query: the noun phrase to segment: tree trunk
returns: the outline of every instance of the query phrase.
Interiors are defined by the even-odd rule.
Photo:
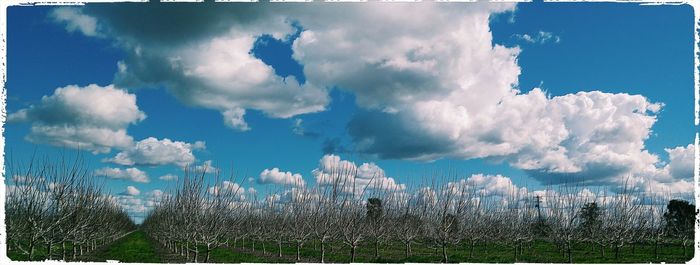
[[[517,254],[517,246],[518,245],[514,246],[514,261],[516,262],[518,261]]]
[[[351,262],[354,263],[355,261],[356,247],[357,246],[353,245],[351,247]]]
[[[475,243],[473,240],[470,245],[470,247],[469,258],[471,259],[473,258],[473,254],[475,245]]]
[[[190,250],[189,241],[186,241],[186,246],[185,250],[186,250],[185,252],[186,260],[189,261],[190,255]]]
[[[410,240],[409,242],[405,242],[405,258],[408,259],[409,257],[409,248]]]
[[[29,253],[29,257],[27,258],[31,261],[33,257],[34,247],[35,249],[34,242],[35,241],[31,241],[30,243],[29,250],[30,248]]]
[[[442,243],[442,261],[440,262],[447,263],[448,261],[446,248],[446,244],[444,243]]]
[[[325,263],[325,241],[322,240],[321,243],[321,256],[320,261],[321,263]]]
[[[654,255],[657,260],[659,258],[658,251],[658,240],[655,240],[654,243]]]
[[[262,244],[263,254],[264,255],[266,255],[265,241],[261,241],[263,242],[260,244]]]
[[[603,245],[601,245],[600,248],[601,257],[605,257],[605,246]]]
[[[63,241],[61,242],[61,246],[62,260],[65,261],[66,261],[66,246],[65,241]]]
[[[74,240],[72,243],[72,255],[73,253],[72,258],[74,260],[76,260],[77,254],[76,243]]]
[[[280,257],[281,259],[282,255],[282,244],[281,240],[278,240],[278,257]]]
[[[53,246],[52,242],[49,242],[47,245],[47,257],[50,261],[52,258],[52,254],[53,254],[52,250],[52,246]]]
[[[210,245],[208,242],[206,245],[206,254],[205,258],[204,263],[208,263],[209,262],[210,254]]]
[[[194,246],[195,250],[194,248],[194,253],[193,262],[196,263],[198,262],[198,256],[199,252],[197,248],[196,242],[195,242]]]
[[[684,239],[682,244],[683,252],[683,257],[685,258],[687,254],[686,251],[686,242]]]
[[[519,254],[522,258],[524,251],[524,247],[522,242],[518,245],[519,249]]]
[[[301,242],[299,241],[297,241],[296,248],[296,261],[300,261],[300,254]]]
[[[377,238],[375,241],[375,249],[374,258],[377,259],[379,258],[379,241]]]
[[[568,244],[567,245],[567,251],[568,259],[568,263],[573,263],[572,254],[572,248],[570,243]]]
[[[620,248],[619,246],[615,246],[615,259],[618,259],[619,257],[619,252]]]

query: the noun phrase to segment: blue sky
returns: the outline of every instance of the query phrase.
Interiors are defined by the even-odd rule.
[[[345,62],[376,55],[365,51],[346,55],[341,42],[322,28],[323,18],[314,21],[304,14],[324,9],[312,5],[292,12],[278,25],[243,28],[252,38],[252,49],[243,52],[271,67],[277,77],[266,76],[274,84],[294,87],[298,79],[300,91],[320,91],[328,97],[309,95],[294,114],[287,113],[292,103],[280,99],[271,103],[257,98],[241,99],[250,94],[218,94],[218,80],[168,73],[161,76],[155,60],[146,59],[134,47],[164,58],[180,58],[183,69],[190,64],[207,65],[205,53],[188,58],[190,43],[204,43],[225,36],[226,32],[211,26],[214,22],[198,17],[181,34],[145,35],[149,30],[168,29],[167,22],[139,31],[132,25],[149,21],[130,21],[111,6],[76,8],[61,13],[52,7],[12,7],[8,9],[7,108],[9,115],[41,105],[43,96],[51,96],[57,88],[73,85],[82,88],[94,83],[101,88],[113,84],[135,96],[138,109],[147,116],[144,120],[127,122],[121,126],[135,142],[151,137],[193,144],[197,141],[207,142],[204,149],[189,148],[198,166],[210,159],[221,169],[235,168],[238,182],[263,194],[284,189],[279,185],[265,185],[246,179],[258,177],[264,169],[278,168],[282,171],[301,174],[307,183],[315,183],[313,170],[319,168],[319,161],[327,151],[358,164],[373,162],[396,182],[416,185],[432,181],[426,176],[439,172],[454,172],[460,179],[476,174],[508,176],[515,185],[538,190],[549,180],[563,176],[592,176],[588,172],[609,174],[592,184],[603,185],[624,174],[643,175],[641,167],[649,166],[666,173],[649,173],[651,178],[666,174],[648,185],[664,184],[679,192],[689,192],[676,182],[690,183],[687,173],[693,170],[668,164],[688,166],[688,161],[672,161],[666,148],[685,147],[693,142],[696,129],[693,124],[693,15],[691,6],[641,6],[633,4],[595,3],[564,3],[560,4],[522,3],[514,7],[474,7],[480,10],[473,16],[490,30],[476,26],[465,30],[492,37],[491,44],[519,50],[513,58],[499,58],[505,65],[502,76],[498,65],[492,75],[517,78],[518,99],[540,87],[554,104],[559,104],[554,98],[584,91],[602,91],[601,103],[614,93],[642,95],[647,103],[664,103],[660,111],[645,116],[656,116],[647,138],[631,133],[633,139],[624,139],[622,132],[594,136],[614,138],[614,158],[627,153],[628,143],[643,142],[643,147],[632,147],[640,155],[620,158],[630,164],[648,162],[645,152],[655,155],[660,161],[631,166],[620,164],[600,166],[600,162],[580,162],[577,155],[570,154],[564,162],[533,166],[531,162],[540,158],[536,147],[507,135],[495,139],[520,150],[507,155],[497,155],[488,141],[483,149],[465,140],[445,140],[445,136],[430,130],[452,126],[453,122],[420,125],[410,124],[423,114],[412,111],[426,104],[423,98],[437,98],[444,84],[460,75],[439,76],[438,80],[415,78],[426,86],[401,91],[411,79],[424,73],[395,69],[382,76],[397,79],[387,81],[387,86],[408,81],[403,87],[390,87],[392,92],[372,94],[383,89],[362,82],[376,77],[350,69],[336,77],[323,76],[323,62],[339,60],[341,70]],[[103,161],[130,147],[114,145],[105,153],[84,152],[92,169],[136,167],[151,178],[148,183],[106,178],[107,187],[116,194],[132,185],[144,193],[156,189],[165,190],[174,183],[158,179],[165,174],[181,174],[182,170],[175,164],[128,166]],[[27,139],[32,127],[52,123],[32,115],[5,125],[6,155],[18,160],[27,160],[34,151],[51,156],[76,149],[45,142]],[[229,125],[221,119],[229,109],[245,109],[244,122],[249,129]],[[315,42],[294,59],[292,44],[305,45],[301,38],[312,39],[303,31],[315,33]],[[555,145],[564,147],[582,137],[571,130],[568,137]],[[484,56],[476,54],[461,65],[481,64]],[[411,35],[411,30],[439,38],[443,33],[425,33],[408,25],[403,34]],[[468,92],[459,97],[480,97],[487,87]],[[449,56],[426,52],[439,65]],[[165,8],[157,10],[157,17],[177,17]],[[633,123],[624,116],[610,119],[611,124]],[[119,61],[132,71],[141,71],[120,76]],[[217,96],[230,96],[223,106],[212,103]],[[455,47],[470,49],[471,42],[483,41],[478,37]],[[490,80],[480,81],[482,73],[477,71],[472,82],[490,84]],[[520,72],[506,73],[510,64],[518,66]],[[450,98],[441,98],[441,103],[460,105]],[[409,47],[406,59],[421,51]],[[247,78],[255,73],[230,70]],[[479,129],[470,124],[460,135]],[[235,29],[240,21],[223,19]],[[226,49],[238,49],[235,37]],[[468,109],[470,117],[487,114]],[[496,112],[521,111],[514,106]],[[264,23],[252,18],[245,26]],[[502,56],[494,51],[486,51],[488,57]],[[374,131],[386,131],[386,135],[367,135]],[[266,95],[273,98],[280,93],[274,91]],[[218,69],[229,69],[226,61]],[[515,131],[537,132],[515,127]],[[380,139],[368,145],[366,139]],[[129,82],[136,75],[140,82]],[[397,91],[397,96],[383,97]],[[493,132],[504,126],[496,124]],[[260,11],[261,18],[270,14]],[[544,117],[531,117],[533,122]],[[274,103],[284,107],[268,107]],[[159,81],[148,84],[149,78]],[[416,95],[407,100],[404,95]]]

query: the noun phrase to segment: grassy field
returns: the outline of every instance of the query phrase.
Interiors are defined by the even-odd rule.
[[[96,261],[117,260],[121,262],[166,263],[181,263],[185,261],[183,257],[169,252],[142,231],[138,230],[108,246],[102,247],[79,258],[83,261]],[[615,258],[614,248],[605,248],[605,256],[601,255],[599,247],[594,249],[589,245],[576,245],[573,254],[573,262],[578,263],[684,263],[692,258],[692,247],[687,247],[687,254],[684,258],[682,247],[676,244],[662,246],[659,250],[659,259],[654,257],[653,246],[641,244],[633,247],[627,246],[621,249],[619,258]],[[234,247],[223,247],[212,250],[209,262],[220,263],[291,263],[295,261],[296,247],[291,244],[283,244],[282,251],[283,257],[277,257],[277,244],[273,242],[265,242],[265,254],[263,254],[263,243],[255,241],[255,249],[250,239],[244,242],[240,241]],[[374,258],[374,247],[368,241],[357,249],[356,262],[367,263],[400,263],[407,262],[438,263],[441,259],[441,251],[426,245],[412,244],[413,255],[407,259],[404,256],[404,246],[400,244],[384,244],[380,246],[379,258]],[[470,258],[468,245],[459,245],[448,248],[449,262],[494,263],[509,263],[516,262],[513,248],[497,245],[476,245],[472,258]],[[548,242],[538,241],[527,247],[519,254],[517,262],[566,263],[568,258],[557,250],[556,246]],[[326,262],[345,263],[350,262],[350,249],[339,241],[326,246]],[[301,262],[318,262],[320,258],[320,244],[309,240],[301,249]],[[22,256],[10,252],[10,258],[14,260],[22,260]],[[40,258],[43,250],[37,249],[37,257]],[[202,249],[201,263],[204,254]]]
[[[680,245],[668,245],[659,248],[659,259],[655,258],[653,246],[641,244],[633,247],[629,246],[623,247],[618,258],[615,258],[614,248],[605,248],[605,255],[601,257],[600,248],[592,249],[590,245],[577,245],[573,252],[573,262],[578,263],[683,263],[692,258],[692,247],[687,247],[687,255],[683,257],[683,251]],[[441,251],[424,245],[416,244],[412,245],[413,255],[406,260],[404,253],[404,246],[400,244],[381,245],[378,258],[374,258],[374,250],[373,245],[363,244],[357,250],[356,262],[367,263],[399,263],[408,262],[439,263],[441,259]],[[513,248],[496,245],[476,245],[472,258],[469,257],[469,247],[465,245],[453,246],[448,249],[449,262],[490,263],[511,263],[516,262]],[[557,250],[553,244],[545,242],[536,242],[530,247],[525,247],[523,252],[519,254],[517,262],[560,263],[568,263],[567,257]],[[276,257],[277,245],[271,242],[265,243],[267,254],[262,261],[271,263],[282,262],[294,262],[296,254],[296,246],[289,244],[284,244],[282,249],[283,255],[282,259]],[[341,243],[337,242],[327,247],[326,258],[327,262],[342,263],[350,262],[350,249]],[[320,245],[313,242],[307,242],[301,249],[302,262],[318,262],[320,255]],[[261,243],[256,241],[254,251],[252,248],[252,244],[249,240],[245,245],[239,243],[238,252],[242,249],[251,255],[263,256]],[[244,262],[237,259],[234,253],[230,258],[214,259],[218,262]],[[218,249],[215,251],[231,252],[230,249]],[[246,262],[261,262],[256,260],[244,261]]]
[[[156,253],[153,243],[143,231],[138,230],[118,240],[112,244],[103,248],[99,248],[92,253],[83,257],[83,261],[96,261],[117,260],[121,262],[130,263],[138,262],[147,263],[161,263],[161,258]]]

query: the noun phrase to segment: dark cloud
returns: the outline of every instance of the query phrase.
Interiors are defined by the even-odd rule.
[[[589,164],[586,169],[579,172],[571,173],[561,173],[542,170],[524,170],[528,175],[546,185],[568,184],[575,183],[590,185],[605,185],[618,184],[625,181],[618,178],[626,172],[629,172],[630,168],[627,166],[617,164]]]
[[[421,159],[427,157],[436,158],[434,156],[451,152],[453,147],[448,139],[441,139],[430,134],[422,130],[418,127],[408,122],[398,115],[376,111],[369,111],[356,114],[349,123],[347,129],[355,144],[358,152],[377,156],[382,159]]]
[[[324,154],[341,154],[348,153],[349,149],[344,146],[341,141],[341,139],[336,137],[337,138],[326,138],[323,143],[322,146],[322,150]]]

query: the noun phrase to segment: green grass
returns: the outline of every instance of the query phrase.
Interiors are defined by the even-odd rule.
[[[605,248],[605,256],[601,256],[599,248],[592,249],[589,244],[577,244],[572,251],[573,261],[578,263],[684,263],[692,258],[692,246],[687,247],[687,253],[684,258],[682,247],[678,244],[667,245],[660,248],[658,260],[654,257],[653,246],[644,244],[637,245],[633,253],[632,246],[625,246],[620,251],[620,256],[615,258],[614,248]],[[420,263],[437,263],[441,261],[441,250],[436,251],[427,244],[412,244],[412,256],[406,259],[404,255],[404,246],[399,243],[380,245],[379,258],[374,258],[374,246],[368,241],[356,248],[356,262],[367,263],[401,263],[405,262]],[[511,263],[516,262],[513,248],[492,244],[485,245],[481,244],[475,246],[473,257],[469,259],[469,246],[463,244],[456,246],[450,246],[447,251],[449,262],[488,263]],[[524,248],[523,253],[519,253],[517,262],[560,263],[568,263],[568,258],[559,251],[554,244],[542,241],[538,241],[529,246]],[[326,262],[343,263],[350,263],[350,248],[339,242],[334,242],[330,248],[327,244]],[[320,243],[309,241],[304,244],[300,251],[303,261],[309,261],[318,262],[320,255]],[[293,261],[296,254],[296,246],[292,244],[283,244],[282,253],[287,261]],[[277,253],[277,245],[272,242],[266,243],[268,252]],[[261,255],[263,249],[259,241],[255,243],[255,255]],[[238,246],[250,251],[252,245],[248,239],[243,246],[239,241]],[[266,257],[263,262],[275,262]]]
[[[282,263],[287,262],[286,260],[272,257],[264,257],[232,250],[233,249],[227,248],[218,248],[213,250],[212,249],[210,256],[211,262],[218,263]]]
[[[692,246],[687,247],[687,254],[683,256],[683,250],[678,242],[674,242],[660,247],[658,259],[653,256],[653,245],[639,244],[632,251],[632,246],[626,246],[621,249],[619,258],[615,258],[614,248],[605,248],[605,256],[601,256],[599,247],[594,248],[588,244],[576,244],[573,250],[573,262],[578,263],[683,263],[691,259],[693,254]],[[79,258],[80,260],[93,261],[117,260],[124,262],[160,263],[165,261],[163,250],[158,250],[161,246],[141,231],[136,231],[109,245]],[[256,240],[254,251],[251,239],[237,242],[237,249],[222,247],[213,249],[210,254],[210,262],[219,263],[287,263],[294,262],[296,254],[296,245],[286,243],[282,245],[283,258],[277,258],[277,244],[273,242],[265,242],[267,255],[262,255],[262,243]],[[357,249],[355,262],[366,263],[436,263],[441,261],[441,252],[426,244],[412,243],[412,256],[406,259],[404,255],[404,245],[398,242],[390,244],[384,243],[380,245],[379,258],[374,258],[374,247],[372,243],[365,241]],[[473,258],[469,258],[469,246],[463,244],[448,247],[449,262],[488,263],[514,263],[513,249],[506,246],[491,244],[479,244],[475,246]],[[517,262],[568,263],[567,257],[558,250],[554,244],[543,241],[537,241],[523,249],[522,254],[519,253]],[[350,263],[350,248],[338,240],[326,245],[326,261],[334,263]],[[308,240],[300,250],[302,262],[320,262],[320,243]],[[23,260],[27,257],[12,251],[8,256],[14,260]],[[45,248],[36,248],[35,256],[40,259],[45,255]],[[200,247],[200,263],[204,258],[204,248]]]
[[[120,262],[131,263],[135,262],[146,263],[159,263],[161,260],[156,253],[154,248],[151,242],[147,236],[143,231],[138,230],[118,240],[112,244],[102,249],[97,249],[94,253],[90,253],[89,257],[85,260],[94,261],[119,260]]]

